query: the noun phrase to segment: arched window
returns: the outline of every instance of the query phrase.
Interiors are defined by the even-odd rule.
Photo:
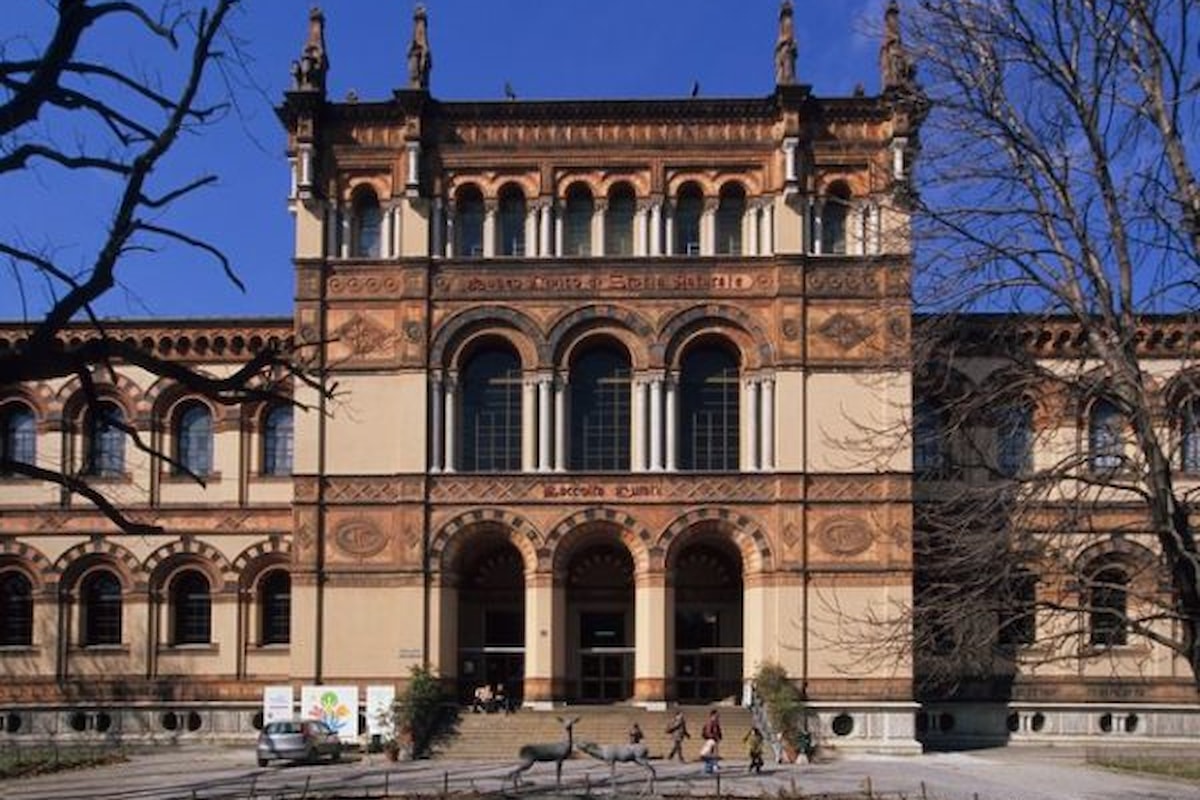
[[[259,582],[258,601],[260,617],[260,641],[262,645],[281,644],[288,644],[290,640],[290,575],[285,569],[274,569],[263,576]]]
[[[588,256],[592,255],[591,226],[594,213],[594,200],[590,191],[584,183],[574,183],[567,192],[563,236],[564,256]]]
[[[293,409],[289,406],[276,406],[265,415],[263,426],[263,455],[262,474],[279,476],[291,474],[293,469],[294,436],[293,431]]]
[[[1121,566],[1111,565],[1101,569],[1092,576],[1089,587],[1090,642],[1093,646],[1102,647],[1125,645],[1127,641],[1128,624],[1127,609],[1128,575]]]
[[[117,577],[109,570],[98,570],[88,574],[83,580],[80,593],[82,607],[82,641],[85,646],[118,645],[122,643],[122,586]]]
[[[10,474],[12,470],[11,464],[16,463],[36,465],[36,418],[32,410],[22,403],[16,402],[0,406],[0,474]]]
[[[831,185],[822,205],[821,232],[821,253],[826,254],[845,254],[847,250],[847,223],[850,207],[850,189],[844,182],[838,181]]]
[[[483,255],[483,234],[485,213],[483,196],[477,186],[469,185],[461,188],[456,198],[455,211],[456,254],[461,257],[478,257]]]
[[[32,645],[33,611],[32,584],[25,575],[15,570],[0,573],[0,646],[25,647]]]
[[[728,255],[740,255],[743,251],[742,233],[746,209],[746,196],[744,188],[736,182],[730,182],[722,186],[716,216],[716,253]]]
[[[1124,452],[1124,417],[1113,401],[1103,398],[1096,401],[1090,409],[1088,424],[1089,465],[1092,470],[1098,472],[1116,470],[1122,465]]]
[[[513,184],[507,184],[501,191],[499,199],[499,251],[502,256],[519,257],[526,255],[525,226],[527,211],[525,197],[520,188]]]
[[[362,187],[355,192],[353,202],[351,255],[355,257],[378,259],[381,255],[382,212],[378,198],[373,190],[368,187]]]
[[[180,473],[185,471],[198,476],[205,476],[212,473],[213,455],[213,426],[211,410],[204,404],[198,401],[187,401],[177,412],[175,428],[176,456]]]
[[[636,200],[632,187],[626,183],[621,183],[614,186],[609,193],[605,215],[605,247],[607,255],[626,256],[633,254],[634,226],[634,219],[636,208]]]
[[[1000,407],[994,414],[996,457],[997,470],[1002,477],[1013,478],[1025,472],[1031,467],[1033,430],[1032,425],[1032,407],[1026,402],[1017,402]]]
[[[1200,397],[1190,399],[1184,405],[1180,420],[1181,428],[1181,466],[1184,471],[1190,473],[1200,473]]]
[[[571,469],[582,471],[615,471],[630,469],[630,413],[631,371],[628,356],[614,348],[601,346],[588,349],[575,360],[570,370]]]
[[[515,471],[521,469],[521,364],[516,354],[509,348],[491,347],[474,354],[467,362],[462,374],[463,422],[462,469],[466,471]]]
[[[739,374],[737,359],[723,347],[701,346],[692,349],[682,358],[680,381],[682,435],[680,465],[684,470],[737,470],[739,466]]]
[[[677,196],[673,217],[674,235],[673,252],[678,255],[700,255],[700,224],[703,211],[703,196],[700,188],[696,183],[688,182],[681,187]]]
[[[918,401],[913,408],[913,471],[917,476],[926,478],[943,477],[947,471],[948,466],[946,433],[941,413],[926,401]]]
[[[124,474],[125,464],[125,434],[122,428],[124,424],[124,413],[117,404],[109,401],[103,401],[89,411],[85,420],[85,428],[86,432],[83,473],[95,476],[117,477]]]
[[[196,644],[208,644],[211,640],[211,598],[209,581],[199,570],[189,569],[179,573],[172,581],[169,595],[170,601],[173,637],[173,644],[179,645]]]

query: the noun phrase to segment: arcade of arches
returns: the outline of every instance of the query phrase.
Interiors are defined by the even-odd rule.
[[[739,696],[742,690],[744,653],[743,558],[731,536],[717,525],[698,525],[681,536],[666,553],[637,559],[621,529],[604,524],[585,525],[565,535],[554,553],[534,555],[531,567],[510,530],[494,524],[458,532],[453,550],[445,555],[439,576],[438,606],[445,631],[442,641],[455,647],[454,653],[443,652],[443,665],[454,664],[459,695],[465,703],[479,685],[501,687],[513,701],[536,704],[553,700],[586,703],[677,701],[681,703],[707,703]]]

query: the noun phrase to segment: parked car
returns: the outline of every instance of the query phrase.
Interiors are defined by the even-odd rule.
[[[308,761],[313,762],[325,755],[336,761],[341,759],[341,742],[336,732],[324,722],[308,719],[269,722],[260,732],[257,743],[257,759],[259,767],[265,767],[272,760]]]

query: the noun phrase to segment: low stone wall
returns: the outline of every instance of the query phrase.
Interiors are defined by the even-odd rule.
[[[999,704],[977,703],[924,704],[916,718],[916,736],[929,749],[953,749],[993,745],[1056,745],[1119,746],[1123,744],[1193,744],[1200,735],[1200,706],[1164,704],[1030,703]]]

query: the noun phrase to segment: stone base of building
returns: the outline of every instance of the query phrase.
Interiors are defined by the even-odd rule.
[[[839,752],[864,752],[917,755],[923,751],[915,736],[915,717],[919,707],[916,703],[904,702],[872,703],[859,701],[843,703],[809,702],[810,717],[815,714],[819,721],[817,740],[818,747],[830,748]]]
[[[946,750],[988,746],[1059,745],[1116,746],[1138,744],[1194,744],[1200,734],[1200,706],[1175,704],[1117,703],[1047,703],[1025,702],[1003,703],[963,702],[923,705],[917,716],[917,737],[927,749]]]

